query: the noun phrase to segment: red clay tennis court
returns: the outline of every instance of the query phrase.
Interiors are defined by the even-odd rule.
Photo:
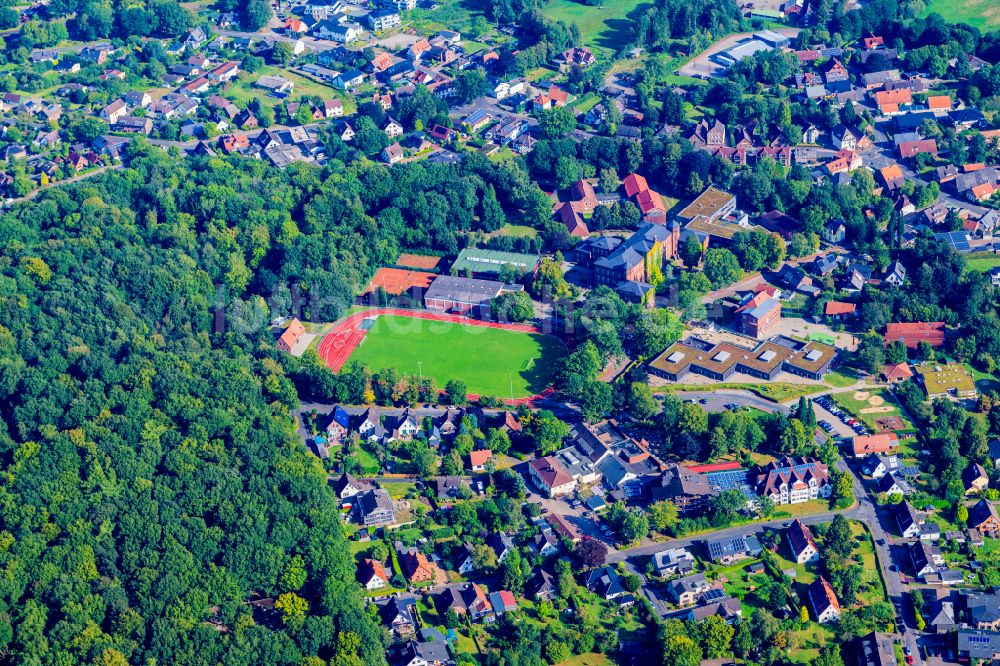
[[[373,293],[379,288],[383,289],[388,295],[397,296],[415,290],[425,291],[436,278],[437,274],[426,272],[394,268],[387,268],[383,267],[378,270],[364,290],[363,294]]]

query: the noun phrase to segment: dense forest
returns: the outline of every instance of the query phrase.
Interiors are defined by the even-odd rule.
[[[341,529],[336,499],[319,464],[296,438],[289,411],[299,400],[255,308],[280,279],[296,275],[296,290],[324,290],[323,279],[345,281],[346,290],[368,274],[372,257],[390,252],[360,230],[371,222],[355,203],[334,211],[318,168],[278,171],[254,160],[179,161],[156,149],[145,155],[140,147],[128,168],[51,191],[0,216],[0,461],[0,664],[304,664],[317,657],[337,664],[384,663],[382,634],[365,610]],[[275,599],[273,612],[251,602],[255,599]],[[228,328],[214,314],[224,305],[228,308]]]

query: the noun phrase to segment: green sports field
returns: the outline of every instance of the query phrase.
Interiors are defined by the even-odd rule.
[[[374,371],[394,366],[402,375],[422,375],[433,377],[441,389],[448,380],[457,379],[466,382],[469,392],[506,398],[511,396],[511,383],[514,398],[535,395],[552,385],[558,363],[566,351],[565,345],[553,336],[395,316],[379,316],[349,360],[363,362]]]
[[[984,31],[992,31],[1000,28],[1000,5],[994,0],[930,0],[926,3],[926,15],[934,12],[938,13],[947,21],[957,23],[965,23],[979,28]]]
[[[643,11],[653,5],[643,0],[606,0],[604,6],[590,5],[578,0],[552,0],[543,6],[542,15],[551,20],[561,20],[579,26],[583,45],[608,53],[616,51],[624,45],[628,38],[634,22]]]

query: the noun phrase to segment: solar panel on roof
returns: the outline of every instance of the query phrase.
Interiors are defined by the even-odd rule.
[[[716,588],[712,588],[704,592],[702,596],[702,601],[709,602],[724,598],[725,598],[726,594],[721,590]]]

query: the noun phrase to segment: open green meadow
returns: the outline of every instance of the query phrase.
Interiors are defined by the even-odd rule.
[[[303,96],[316,96],[322,99],[342,99],[345,115],[353,114],[357,108],[354,96],[345,95],[331,87],[289,70],[271,66],[266,66],[253,73],[242,72],[233,83],[223,86],[222,95],[244,106],[253,99],[259,99],[261,103],[272,108],[281,104],[284,100],[269,96],[262,89],[255,87],[254,83],[262,76],[267,75],[284,77],[294,83],[294,89],[288,100],[296,100]]]
[[[576,24],[579,28],[583,44],[591,48],[608,52],[615,52],[624,46],[631,32],[633,22],[651,3],[640,0],[611,0],[600,6],[589,5],[579,0],[552,0],[541,9],[544,16],[551,20],[560,20],[570,24]]]
[[[939,13],[947,22],[958,23],[964,23],[981,29],[985,31],[991,31],[1000,28],[1000,5],[994,0],[926,0],[926,14]]]
[[[394,367],[402,374],[433,377],[439,388],[454,379],[465,381],[469,392],[506,398],[513,392],[514,398],[534,395],[552,385],[558,364],[566,350],[565,345],[554,336],[396,316],[380,316],[350,358],[364,363],[373,370]]]
[[[965,259],[968,270],[978,272],[987,272],[995,267],[1000,266],[1000,254],[995,254],[991,252],[977,252],[966,255]]]

